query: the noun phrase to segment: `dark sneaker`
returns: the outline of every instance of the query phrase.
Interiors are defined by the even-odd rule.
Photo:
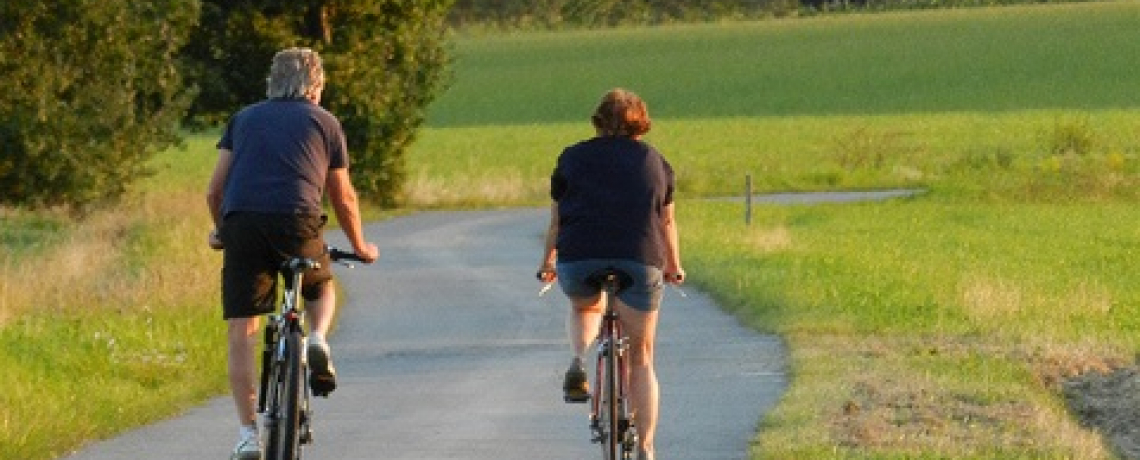
[[[310,387],[314,396],[327,397],[336,387],[336,379],[335,370],[332,363],[328,344],[324,342],[310,341],[307,351],[309,368],[310,368]]]
[[[231,455],[231,460],[262,460],[262,451],[259,437],[255,430],[243,436],[235,447]]]
[[[589,385],[587,379],[587,374],[579,362],[574,362],[566,372],[563,386],[564,392],[564,401],[568,403],[583,403],[589,401]]]

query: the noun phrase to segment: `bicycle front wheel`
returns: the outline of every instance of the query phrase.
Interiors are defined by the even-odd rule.
[[[300,446],[302,409],[301,404],[304,390],[303,381],[304,372],[302,358],[302,337],[299,330],[286,331],[284,347],[284,360],[280,364],[283,371],[278,382],[276,419],[270,432],[269,457],[274,460],[292,460],[301,458]]]

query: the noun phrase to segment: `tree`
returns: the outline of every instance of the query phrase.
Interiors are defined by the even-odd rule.
[[[241,106],[265,97],[265,75],[274,52],[290,46],[308,46],[319,52],[324,60],[327,80],[323,103],[342,120],[353,159],[353,179],[362,196],[378,205],[393,206],[402,203],[406,167],[405,153],[423,122],[426,106],[444,89],[447,79],[446,14],[452,0],[242,0],[204,0],[201,26],[186,53],[195,63],[195,74],[203,89],[191,113],[196,121],[208,123],[220,121]]]
[[[106,2],[99,0],[72,0],[56,2],[6,2],[0,5],[0,75],[10,89],[0,94],[0,204],[30,206],[65,206],[76,210],[121,197],[133,182],[147,173],[146,163],[156,152],[178,142],[178,124],[192,95],[182,83],[176,57],[197,18],[197,3],[174,0],[139,2]]]

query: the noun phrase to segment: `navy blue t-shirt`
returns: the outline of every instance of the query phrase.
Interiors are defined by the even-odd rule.
[[[551,196],[557,203],[559,227],[556,243],[559,262],[606,258],[634,260],[661,268],[665,261],[666,242],[664,238],[662,215],[666,206],[673,202],[674,174],[669,162],[648,143],[624,137],[606,136],[582,141],[565,149],[560,156],[551,180]]]
[[[228,123],[218,146],[233,152],[233,161],[225,186],[222,208],[223,215],[239,211],[279,214],[322,215],[322,199],[328,171],[349,166],[347,146],[343,130],[337,118],[318,105],[306,99],[270,99],[249,106],[237,113]]]

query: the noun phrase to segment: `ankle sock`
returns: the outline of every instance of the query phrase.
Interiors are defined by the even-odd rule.
[[[239,437],[242,439],[252,436],[257,436],[258,432],[256,424],[252,425],[242,425],[239,429]]]

